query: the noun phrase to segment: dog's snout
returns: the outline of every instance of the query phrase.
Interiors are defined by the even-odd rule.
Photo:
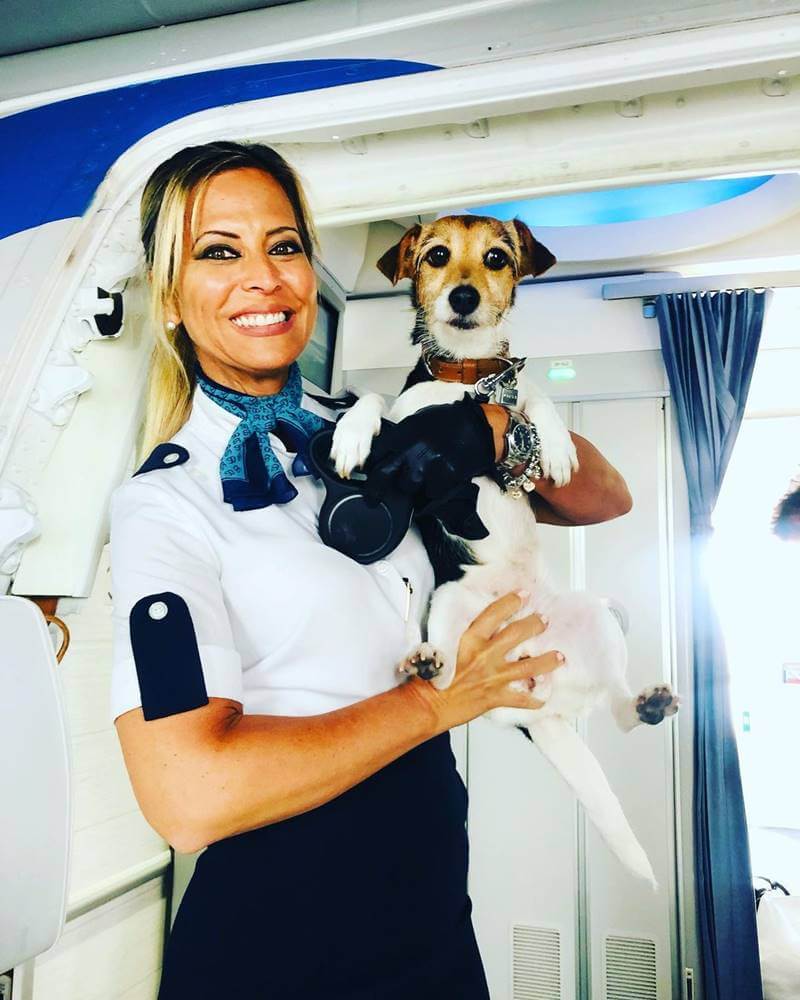
[[[459,285],[452,290],[449,296],[449,302],[454,311],[459,315],[464,316],[474,311],[480,301],[480,296],[477,290],[471,285]]]

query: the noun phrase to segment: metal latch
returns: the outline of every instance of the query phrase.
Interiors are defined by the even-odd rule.
[[[504,371],[480,378],[475,384],[475,392],[476,398],[485,397],[485,402],[493,398],[494,402],[504,406],[514,407],[518,401],[517,382],[517,373],[525,366],[526,358],[513,359]]]

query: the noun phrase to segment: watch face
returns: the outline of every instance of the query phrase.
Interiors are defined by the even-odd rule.
[[[514,451],[519,452],[526,453],[530,451],[532,446],[532,438],[530,430],[528,426],[524,424],[517,424],[514,428],[511,435],[511,445]]]

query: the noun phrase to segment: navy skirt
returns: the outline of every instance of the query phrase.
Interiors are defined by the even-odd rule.
[[[489,994],[472,927],[467,884],[466,790],[457,772],[447,733],[419,746],[333,801],[296,817],[214,843],[202,853],[178,911],[167,946],[158,1000],[184,1000],[220,990],[227,1000],[458,1000],[488,1000]]]

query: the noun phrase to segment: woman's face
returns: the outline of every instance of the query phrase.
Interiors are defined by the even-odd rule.
[[[273,177],[255,168],[239,168],[214,176],[197,199],[189,200],[184,233],[184,252],[178,284],[178,301],[167,310],[167,319],[183,323],[205,373],[218,382],[255,396],[277,393],[286,381],[288,367],[301,353],[312,334],[316,317],[316,280],[310,260],[303,251],[294,211],[285,192]],[[195,231],[189,229],[195,200]]]

